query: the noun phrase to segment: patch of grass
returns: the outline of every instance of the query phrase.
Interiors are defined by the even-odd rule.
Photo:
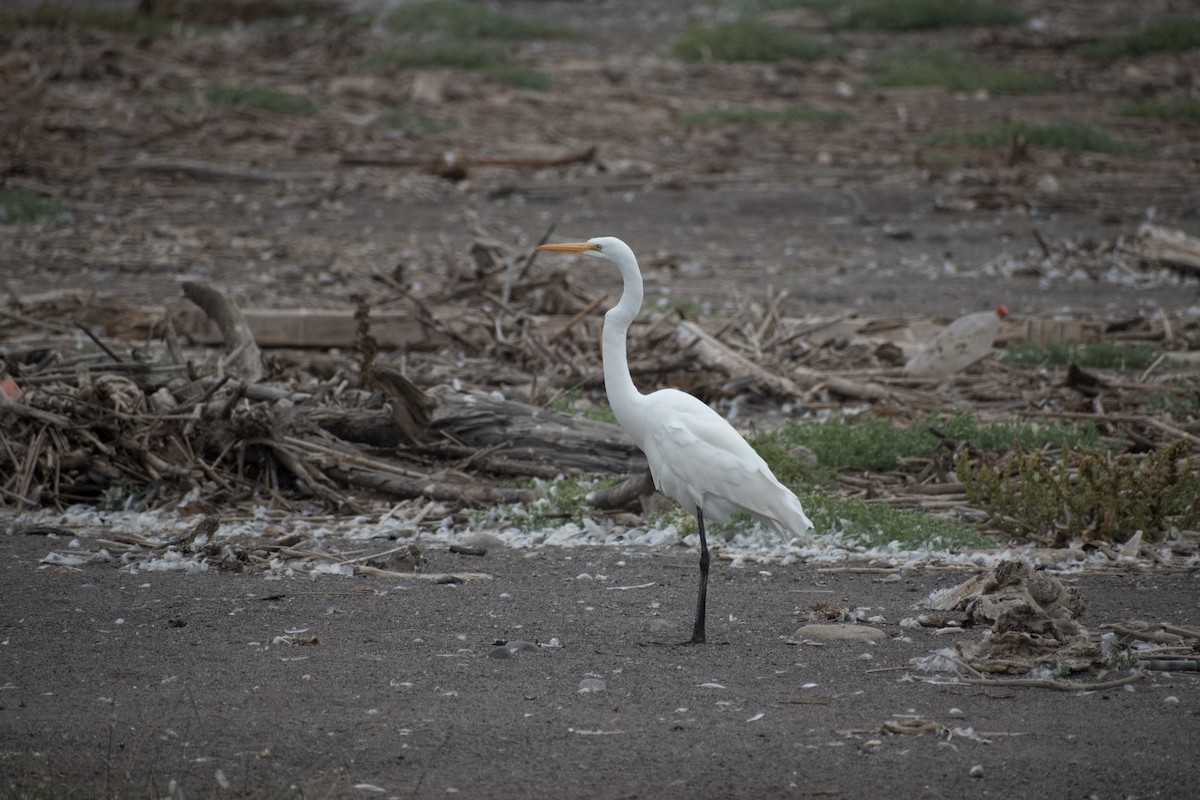
[[[843,111],[833,109],[825,109],[803,106],[793,106],[780,109],[733,108],[713,108],[702,111],[686,113],[679,117],[679,122],[684,125],[693,126],[724,124],[767,123],[787,124],[818,123],[834,123],[847,121],[851,117]]]
[[[1186,98],[1177,100],[1144,99],[1131,102],[1123,106],[1119,112],[1122,116],[1145,118],[1173,122],[1200,122],[1200,100],[1192,98]]]
[[[464,39],[487,38],[514,40],[560,38],[578,38],[581,34],[575,30],[542,22],[529,21],[475,4],[434,0],[401,6],[387,17],[386,23],[393,31],[431,34],[447,39]]]
[[[824,422],[790,421],[779,429],[755,437],[752,443],[782,482],[789,485],[805,485],[829,483],[841,469],[879,471],[898,469],[901,458],[930,458],[940,440],[929,431],[933,426],[948,436],[964,441],[980,450],[1003,451],[1018,443],[1031,447],[1067,442],[1088,448],[1100,447],[1099,437],[1093,425],[1078,426],[1056,421],[1012,421],[981,424],[966,413],[940,417],[932,415],[909,426],[898,426],[887,420],[837,416]],[[816,455],[818,464],[812,465],[794,453],[798,445],[806,447]]]
[[[484,74],[491,78],[514,88],[535,91],[550,91],[554,85],[553,80],[550,76],[536,71],[508,64],[495,64],[484,68]]]
[[[43,3],[24,11],[0,11],[0,30],[87,28],[129,37],[155,39],[173,35],[204,33],[213,30],[208,27],[129,11],[97,8],[66,8],[50,3]]]
[[[499,66],[507,63],[507,55],[501,47],[491,44],[460,41],[451,41],[423,47],[397,46],[373,53],[365,58],[365,65],[372,68],[425,69],[462,69],[475,70]]]
[[[1065,121],[1046,126],[1022,122],[1010,122],[995,124],[979,130],[944,132],[929,136],[928,143],[955,141],[974,147],[987,148],[1009,147],[1014,137],[1020,136],[1034,146],[1066,150],[1073,152],[1097,152],[1118,155],[1139,155],[1145,150],[1142,146],[1114,138],[1102,130],[1089,124],[1070,121]]]
[[[1121,342],[1109,340],[1086,343],[1081,343],[1071,340],[1055,340],[1040,344],[1013,341],[1003,352],[1002,361],[1013,364],[1029,365],[1065,366],[1073,363],[1085,368],[1129,370],[1141,370],[1149,366],[1160,356],[1160,351],[1150,344]]]
[[[994,547],[996,542],[967,526],[914,510],[897,509],[882,503],[870,503],[858,498],[839,498],[819,492],[811,492],[804,499],[805,510],[813,523],[817,536],[836,535],[851,543],[871,547],[884,547],[895,544],[905,549],[961,549]]]
[[[47,197],[31,190],[20,187],[0,187],[0,224],[15,224],[41,222],[62,223],[70,220],[71,215],[66,205],[56,198]]]
[[[476,525],[498,525],[514,527],[527,532],[572,522],[580,526],[592,513],[592,507],[587,498],[590,493],[611,486],[616,480],[590,477],[565,477],[550,481],[535,479],[526,486],[537,495],[531,503],[495,506],[485,511],[467,511],[467,517]]]
[[[1156,53],[1177,53],[1200,49],[1200,18],[1169,18],[1152,21],[1134,31],[1113,35],[1100,40],[1082,45],[1078,49],[1079,54],[1087,58],[1114,59],[1123,56],[1139,56]]]
[[[972,92],[982,90],[999,94],[1013,94],[1043,92],[1053,88],[1054,83],[1050,78],[1018,68],[984,64],[972,53],[944,49],[925,52],[909,51],[879,54],[869,61],[867,67],[876,85],[884,87],[915,86],[941,86],[953,91]]]
[[[1065,446],[1052,454],[1046,447],[1032,450],[1020,446],[994,464],[973,465],[966,450],[960,454],[955,471],[973,505],[983,508],[1002,529],[1018,535],[1052,539],[1060,546],[1076,538],[1123,542],[1139,530],[1152,541],[1160,540],[1170,527],[1190,528],[1200,515],[1200,463],[1190,455],[1189,443],[1182,439],[1150,452],[1140,460],[1128,453],[1118,455]]]
[[[712,24],[696,23],[689,26],[675,43],[671,52],[678,58],[689,61],[708,60],[726,62],[775,62],[787,60],[812,60],[837,54],[840,48],[827,40],[804,37],[762,22],[751,16],[744,16],[736,20]]]
[[[559,395],[547,404],[547,407],[562,413],[580,415],[588,419],[617,425],[617,420],[606,401],[594,401],[589,398],[585,398],[582,390],[576,389]]]
[[[416,133],[437,133],[450,131],[456,127],[454,122],[433,119],[401,109],[394,109],[381,113],[372,123],[372,127],[393,130],[401,130]]]
[[[835,7],[830,22],[836,27],[864,30],[895,31],[927,30],[949,27],[994,26],[1020,24],[1024,18],[1021,13],[1009,5],[968,0],[853,0]]]
[[[206,100],[211,104],[229,107],[246,107],[281,114],[303,115],[315,113],[318,109],[316,104],[308,98],[270,87],[249,85],[233,86],[217,82],[210,86],[205,93]]]
[[[111,511],[127,511],[139,503],[146,495],[147,487],[137,482],[127,478],[121,477],[109,483],[102,493],[99,506],[102,510]]]

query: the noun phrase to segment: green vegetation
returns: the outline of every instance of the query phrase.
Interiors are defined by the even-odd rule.
[[[139,13],[133,11],[83,7],[79,8],[65,8],[51,3],[40,3],[26,11],[0,11],[0,30],[16,30],[32,28],[64,29],[69,28],[87,28],[130,37],[155,39],[171,35],[192,34],[208,31],[207,27]]]
[[[1066,121],[1047,126],[1043,126],[1022,122],[999,123],[976,131],[941,132],[928,138],[927,143],[958,142],[974,147],[997,148],[1009,146],[1014,137],[1022,137],[1031,145],[1075,152],[1098,152],[1119,155],[1136,155],[1144,152],[1144,147],[1114,138],[1100,129],[1085,123]]]
[[[1017,68],[984,64],[972,53],[950,50],[934,50],[926,52],[910,51],[879,54],[870,60],[867,67],[876,85],[886,87],[911,86],[942,86],[953,91],[985,91],[1001,94],[1012,94],[1042,92],[1053,88],[1054,82],[1049,78]]]
[[[1078,52],[1086,58],[1111,59],[1123,56],[1140,56],[1155,53],[1178,53],[1200,48],[1200,18],[1179,18],[1175,19],[1161,19],[1148,23],[1135,31],[1114,35],[1079,47]]]
[[[495,64],[484,69],[484,75],[514,88],[535,91],[550,91],[553,87],[553,79],[548,75],[532,70],[507,64]]]
[[[211,104],[232,107],[247,107],[280,114],[311,114],[317,111],[316,103],[307,98],[270,87],[260,86],[232,86],[216,82],[205,91],[205,99]]]
[[[580,33],[572,29],[525,20],[475,4],[435,0],[400,6],[387,17],[387,24],[393,31],[430,34],[446,40],[484,38],[514,40],[558,38],[578,38]]]
[[[683,114],[678,118],[681,124],[695,126],[721,124],[766,123],[788,124],[807,123],[837,123],[850,119],[849,115],[842,111],[834,109],[825,109],[803,106],[792,106],[780,109],[734,108],[716,108]]]
[[[1088,343],[1081,343],[1071,340],[1055,340],[1040,345],[1027,342],[1016,342],[1009,344],[1002,357],[1003,362],[1024,365],[1044,365],[1065,366],[1072,363],[1085,368],[1129,370],[1145,369],[1159,357],[1160,351],[1152,345],[1140,343],[1128,343],[1106,340]]]
[[[675,43],[673,53],[676,57],[690,61],[708,60],[727,62],[776,62],[786,60],[811,60],[836,54],[839,50],[836,45],[826,40],[807,38],[759,21],[752,16],[744,16],[734,21],[711,24],[696,23],[689,26]]]
[[[579,414],[588,419],[617,425],[617,420],[606,401],[594,401],[584,398],[583,390],[575,389],[559,395],[547,403],[546,407],[566,414]]]
[[[487,510],[468,511],[467,516],[474,525],[497,525],[513,527],[526,532],[572,522],[580,526],[591,515],[592,507],[587,498],[590,493],[611,486],[614,481],[610,479],[598,479],[590,477],[565,477],[550,481],[535,479],[527,486],[537,495],[531,503],[495,506]]]
[[[392,130],[401,130],[413,133],[438,133],[453,130],[455,126],[454,122],[434,119],[400,109],[394,109],[381,113],[372,123],[373,127]]]
[[[870,503],[858,498],[839,498],[819,492],[811,492],[805,495],[805,509],[814,525],[815,533],[819,536],[832,534],[850,543],[870,547],[882,547],[896,543],[907,549],[978,548],[995,546],[996,542],[967,527],[943,518],[912,510],[898,509],[882,503]]]
[[[60,223],[69,221],[71,215],[67,207],[58,199],[44,196],[31,190],[20,187],[0,187],[0,224],[14,224],[38,222]]]
[[[966,452],[960,454],[955,470],[972,504],[983,508],[1003,530],[1020,535],[1051,538],[1060,545],[1076,537],[1123,542],[1140,529],[1149,540],[1159,540],[1171,526],[1186,528],[1194,524],[1200,512],[1200,463],[1190,456],[1188,441],[1180,440],[1151,452],[1140,460],[1128,452],[1118,456],[1066,445],[1054,454],[1043,448],[1031,450],[1020,446],[994,464],[971,465]]]
[[[824,422],[790,421],[780,429],[757,436],[752,443],[783,483],[793,485],[830,482],[839,470],[890,470],[899,468],[902,458],[930,458],[940,440],[930,430],[935,428],[947,436],[962,441],[980,450],[997,451],[1019,444],[1032,448],[1066,441],[1088,448],[1099,448],[1100,440],[1093,425],[1076,426],[1058,422],[1012,421],[981,424],[964,412],[945,417],[932,415],[907,427],[882,419],[865,419],[837,416]],[[818,458],[815,466],[794,454],[798,446],[808,447]]]
[[[127,478],[121,477],[109,483],[102,494],[99,506],[102,510],[111,511],[127,511],[143,500],[146,494],[146,486]]]
[[[991,26],[1019,24],[1024,20],[1022,14],[1011,6],[974,0],[853,0],[838,5],[830,21],[837,27],[864,30],[898,31],[925,30],[948,27]]]
[[[1120,109],[1120,113],[1124,116],[1145,118],[1173,122],[1200,122],[1200,100],[1191,98],[1175,100],[1144,99],[1131,102],[1125,105]]]

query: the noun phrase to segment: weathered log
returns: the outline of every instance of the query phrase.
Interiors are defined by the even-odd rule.
[[[228,355],[223,364],[225,370],[248,383],[255,383],[262,379],[263,369],[260,353],[252,332],[237,306],[220,291],[207,283],[197,282],[185,282],[182,286],[184,295],[203,310],[206,315],[215,323],[221,332]]]
[[[433,414],[431,431],[444,434],[464,445],[485,448],[507,442],[512,444],[498,452],[506,457],[538,463],[557,465],[562,472],[605,473],[626,474],[647,469],[645,457],[624,431],[615,425],[566,414],[551,409],[495,398],[486,394],[457,392],[447,387],[437,387],[429,392],[440,403]]]

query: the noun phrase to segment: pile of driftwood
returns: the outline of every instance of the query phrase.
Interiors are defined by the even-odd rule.
[[[22,509],[78,503],[162,508],[191,492],[198,510],[214,511],[246,499],[288,505],[313,498],[336,510],[356,511],[367,497],[428,498],[459,508],[529,500],[529,492],[509,486],[533,478],[585,472],[633,476],[629,491],[605,497],[614,506],[635,504],[644,487],[645,460],[618,427],[574,413],[603,391],[598,332],[607,298],[563,269],[531,270],[536,251],[504,244],[470,220],[471,245],[458,270],[415,294],[398,275],[386,292],[343,309],[240,309],[212,285],[184,284],[186,302],[161,309],[119,307],[119,298],[85,298],[68,292],[28,299],[0,314],[6,340],[0,367],[0,505]],[[867,405],[873,414],[911,418],[958,408],[989,418],[1031,415],[1094,421],[1102,433],[1122,437],[1147,450],[1183,437],[1200,450],[1200,423],[1164,417],[1153,404],[1172,397],[1192,403],[1196,371],[1155,364],[1137,376],[1105,374],[1074,367],[1065,373],[989,360],[943,378],[908,377],[900,367],[949,320],[786,317],[782,297],[721,319],[690,319],[675,311],[644,315],[630,334],[630,365],[643,388],[676,385],[752,420],[775,413]],[[871,499],[943,511],[967,503],[949,460],[949,455],[893,473],[845,475],[844,490]],[[1088,320],[1004,320],[997,343],[1112,337],[1155,342],[1166,350],[1193,350],[1197,334],[1161,316],[1106,325]]]

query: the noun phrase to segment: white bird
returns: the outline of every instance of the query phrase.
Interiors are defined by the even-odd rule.
[[[705,643],[705,611],[710,560],[705,531],[706,518],[721,522],[742,510],[775,529],[786,541],[790,534],[801,535],[813,527],[795,494],[778,481],[764,460],[725,419],[696,397],[675,389],[663,389],[644,395],[636,389],[627,366],[626,335],[643,302],[643,281],[634,253],[623,241],[612,237],[598,237],[584,242],[542,245],[539,250],[585,254],[613,262],[622,274],[624,289],[620,301],[606,313],[602,336],[602,353],[606,394],[617,421],[646,455],[656,488],[696,516],[700,541],[700,582],[691,644]]]

